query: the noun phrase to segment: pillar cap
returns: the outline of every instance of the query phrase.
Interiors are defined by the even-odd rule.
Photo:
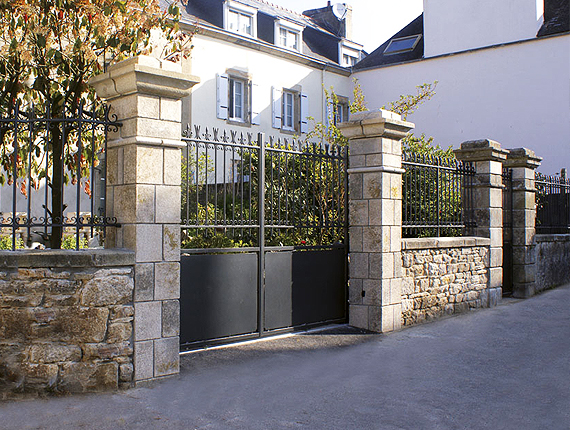
[[[517,148],[515,149],[511,149],[508,155],[507,159],[504,163],[505,166],[511,168],[524,168],[535,169],[539,167],[543,158],[536,156],[535,152],[527,148]]]
[[[398,140],[404,138],[409,131],[415,127],[413,123],[402,120],[400,115],[386,110],[379,109],[377,110],[354,113],[350,115],[350,121],[339,124],[339,128],[345,137],[352,139],[376,137],[386,137]]]
[[[150,95],[169,97],[177,100],[189,95],[193,86],[200,81],[198,77],[182,73],[181,65],[167,61],[163,61],[147,56],[137,56],[112,65],[108,69],[108,71],[89,80],[89,84],[94,87],[99,97],[106,100],[111,100],[118,97],[136,93]]]
[[[502,149],[500,143],[489,139],[466,141],[462,143],[460,149],[454,150],[455,156],[462,161],[501,161],[506,160],[509,151],[505,149]]]

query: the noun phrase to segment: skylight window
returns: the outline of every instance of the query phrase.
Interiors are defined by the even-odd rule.
[[[400,53],[412,51],[418,43],[422,35],[414,35],[405,37],[392,39],[387,47],[384,52],[385,55],[395,54]]]

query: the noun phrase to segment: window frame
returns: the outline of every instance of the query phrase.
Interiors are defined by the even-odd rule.
[[[228,74],[228,121],[243,123],[249,123],[249,105],[248,101],[250,93],[248,90],[249,86],[248,80]],[[234,115],[236,109],[235,97],[236,93],[235,88],[236,83],[241,84],[241,102],[240,106],[241,112],[241,116]]]
[[[226,0],[224,3],[224,29],[232,33],[251,38],[257,38],[257,10],[256,8],[239,3],[233,0]],[[251,33],[243,32],[240,29],[240,23],[239,16],[247,17],[251,19]],[[230,17],[232,13],[237,14],[238,18],[238,26],[236,30],[230,28]]]
[[[303,36],[302,38],[304,26],[279,18],[275,19],[274,32],[274,45],[275,45],[288,50],[301,53],[302,52]],[[289,35],[295,35],[297,44],[296,48],[287,44],[287,40]],[[286,32],[286,39],[284,44],[282,41],[281,32],[283,31]]]
[[[281,112],[282,127],[281,125],[282,130],[294,132],[297,131],[297,121],[296,121],[298,110],[299,110],[297,106],[298,100],[298,92],[286,89],[282,89],[282,107]],[[286,108],[288,108],[289,104],[287,99],[290,99],[291,114],[288,116]],[[289,118],[291,122],[291,126],[286,124]]]
[[[421,39],[422,35],[419,34],[408,36],[396,38],[391,39],[389,43],[383,52],[383,55],[393,55],[402,53],[406,52],[410,52],[414,50]],[[415,40],[411,48],[400,49],[392,51],[389,51],[393,44],[401,41],[410,40],[412,39],[415,38]]]

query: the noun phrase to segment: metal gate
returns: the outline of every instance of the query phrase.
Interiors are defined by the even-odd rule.
[[[330,322],[345,322],[347,313],[347,148],[288,139],[267,139],[261,134],[201,130],[198,125],[184,133],[185,148],[182,163],[182,193],[181,318],[181,348],[186,349],[253,338]]]
[[[502,172],[503,194],[503,287],[503,296],[510,296],[513,291],[513,247],[512,243],[513,235],[513,204],[512,181],[512,169],[504,167]]]

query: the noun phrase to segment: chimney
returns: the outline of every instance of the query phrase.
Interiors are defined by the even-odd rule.
[[[351,39],[352,37],[352,8],[349,4],[343,3],[346,8],[346,13],[343,19],[339,20],[333,12],[333,6],[330,1],[327,1],[327,6],[322,8],[315,9],[304,11],[303,14],[312,18],[318,25],[340,37]]]

